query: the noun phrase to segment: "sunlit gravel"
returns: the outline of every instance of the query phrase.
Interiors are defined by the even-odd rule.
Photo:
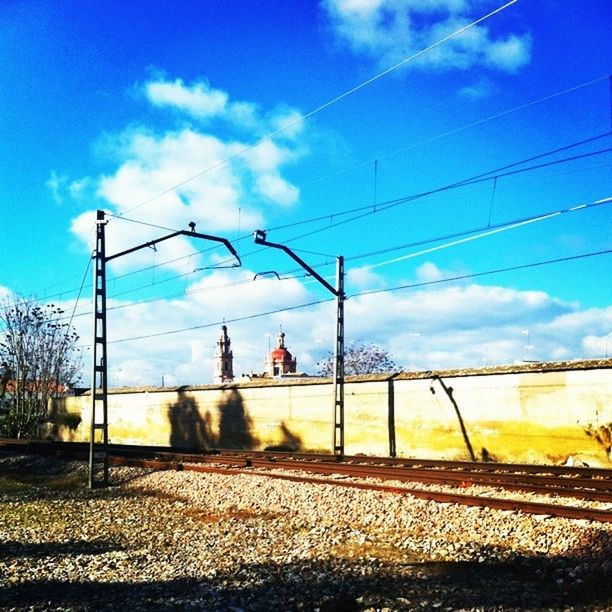
[[[133,468],[112,468],[112,487],[92,490],[85,488],[86,466],[76,462],[6,456],[0,459],[0,606],[2,610],[330,610],[599,610],[612,608],[612,525],[437,503],[401,495],[322,484],[304,484],[245,474],[232,476],[186,472],[149,472]]]

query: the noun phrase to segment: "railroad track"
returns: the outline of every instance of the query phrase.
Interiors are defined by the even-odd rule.
[[[235,474],[240,471],[256,475],[299,481],[365,489],[372,489],[413,496],[443,503],[456,503],[570,518],[612,522],[612,470],[593,468],[443,461],[434,460],[353,456],[340,458],[332,455],[287,453],[283,452],[222,450],[200,453],[181,452],[165,447],[121,445],[109,445],[108,450],[110,464],[139,466],[152,469],[173,469],[214,473]],[[78,458],[86,458],[89,447],[88,443],[65,443],[12,440],[0,440],[0,449],[41,454],[53,454]],[[545,496],[546,502],[492,496],[499,489]],[[559,498],[599,503],[603,508],[558,503]],[[473,485],[495,489],[474,495],[457,492]],[[420,483],[429,487],[442,486],[452,490],[422,489],[395,483]]]

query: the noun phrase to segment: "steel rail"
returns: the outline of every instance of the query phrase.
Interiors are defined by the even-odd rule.
[[[560,483],[560,478],[556,479],[549,477],[541,479],[533,475],[522,481],[520,476],[514,476],[506,473],[498,474],[476,474],[469,472],[460,473],[449,471],[411,468],[407,471],[401,468],[392,468],[367,465],[347,465],[335,463],[310,463],[304,464],[287,461],[268,462],[254,459],[244,463],[244,467],[296,470],[324,474],[336,474],[359,478],[375,478],[385,480],[466,487],[473,484],[477,485],[502,488],[508,490],[521,491],[612,503],[612,489],[609,482],[597,481]]]
[[[403,461],[398,464],[395,459],[372,457],[350,457],[341,462],[335,455],[313,455],[244,451],[219,451],[196,454],[172,450],[167,447],[124,445],[109,445],[109,455],[115,458],[130,457],[179,464],[210,463],[228,465],[237,468],[249,468],[297,470],[323,474],[337,474],[357,478],[374,478],[386,480],[466,487],[473,484],[546,495],[612,503],[612,470],[590,469],[587,478],[582,475],[583,467],[576,471],[565,466],[563,476],[552,477],[530,472],[523,473],[524,465],[502,464],[500,473],[497,469],[500,464],[489,464],[484,472],[480,468],[482,464],[467,462],[436,462],[449,465],[454,469],[409,467]],[[0,440],[0,447],[27,449],[32,452],[55,453],[60,452],[75,456],[81,455],[86,451],[87,443],[56,443],[49,441]],[[547,473],[550,466],[527,466]],[[519,472],[510,473],[512,469]]]
[[[397,458],[356,455],[346,455],[342,458],[331,454],[305,453],[297,453],[282,451],[263,451],[224,449],[217,449],[201,451],[176,449],[166,446],[156,446],[109,444],[109,452],[136,453],[140,456],[153,456],[160,453],[182,457],[189,457],[191,461],[229,460],[230,457],[235,457],[236,461],[260,458],[273,463],[283,460],[289,460],[297,462],[322,462],[348,464],[425,468],[456,471],[462,473],[486,473],[493,472],[497,474],[506,472],[514,475],[521,474],[552,474],[582,481],[584,479],[607,480],[612,483],[612,468],[575,467],[554,465],[459,461],[416,458]],[[20,447],[27,446],[34,448],[54,447],[64,449],[86,447],[87,442],[58,442],[50,440],[28,440],[0,439],[0,448],[15,445]]]
[[[243,474],[278,479],[300,483],[310,483],[320,485],[337,486],[406,495],[439,503],[452,503],[476,507],[487,507],[496,509],[580,520],[590,520],[600,522],[612,522],[612,511],[518,500],[452,493],[370,483],[309,477],[259,470],[239,471],[231,468],[196,464],[188,464],[149,459],[138,459],[113,456],[109,460],[116,465],[128,465],[161,470],[172,470],[229,475]]]

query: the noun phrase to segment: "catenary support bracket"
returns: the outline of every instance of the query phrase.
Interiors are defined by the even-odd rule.
[[[266,232],[258,229],[254,234],[254,243],[282,250],[288,255],[329,291],[336,297],[336,311],[334,357],[333,389],[334,395],[334,409],[333,448],[334,454],[340,457],[344,455],[344,433],[345,429],[344,408],[344,303],[346,299],[344,289],[344,256],[336,257],[337,263],[336,287],[334,287],[288,247],[282,244],[274,243],[267,240]]]
[[[229,241],[224,238],[195,232],[195,223],[189,223],[190,231],[181,230],[109,256],[105,253],[105,229],[107,222],[104,211],[98,209],[96,219],[96,246],[93,257],[94,263],[93,295],[94,335],[92,362],[91,415],[89,461],[89,488],[108,485],[109,478],[108,449],[108,379],[107,338],[106,279],[106,264],[110,261],[145,248],[154,248],[156,244],[180,236],[223,243],[236,260],[232,267],[239,267],[241,263],[240,257]]]

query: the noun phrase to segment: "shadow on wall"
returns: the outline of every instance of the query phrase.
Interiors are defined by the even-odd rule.
[[[243,400],[239,391],[235,388],[231,388],[223,391],[223,396],[218,406],[220,415],[219,434],[217,445],[221,448],[230,449],[252,450],[259,443],[252,433],[252,422],[245,410]]]
[[[291,432],[284,421],[282,421],[279,426],[282,438],[279,444],[266,447],[264,450],[269,451],[292,452],[296,452],[302,449],[302,440],[300,436]]]
[[[432,382],[430,386],[430,392],[435,395],[434,382],[437,380],[452,404],[456,414],[466,447],[470,457],[470,460],[474,462],[478,460],[474,452],[458,405],[453,394],[453,387],[447,386],[443,379],[438,375],[434,375],[432,378]],[[486,449],[483,449],[483,462],[485,455],[490,458],[490,455]]]
[[[76,437],[77,428],[81,425],[82,420],[80,415],[67,410],[65,397],[51,398],[49,408],[46,419],[42,422],[40,432],[43,438],[49,438],[55,440],[61,439],[67,441],[73,441]]]
[[[171,447],[194,450],[203,450],[215,445],[211,429],[211,418],[208,411],[202,419],[197,403],[193,397],[185,392],[186,387],[180,387],[177,391],[177,400],[172,404],[168,405],[168,417],[171,426],[170,443]]]

